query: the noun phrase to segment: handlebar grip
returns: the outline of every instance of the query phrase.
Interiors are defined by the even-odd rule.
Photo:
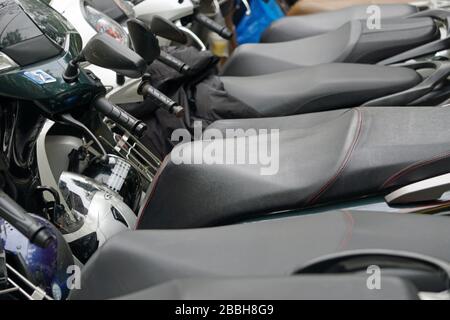
[[[142,121],[137,119],[131,115],[121,108],[113,104],[104,97],[98,97],[94,102],[94,106],[96,110],[109,118],[113,121],[117,123],[122,126],[131,133],[139,137],[143,135],[147,129],[147,125]]]
[[[54,236],[49,232],[45,226],[41,224],[29,214],[18,204],[5,193],[0,190],[0,217],[6,220],[9,224],[15,228],[33,243],[45,249],[54,239]]]
[[[161,52],[160,56],[158,58],[159,61],[181,73],[182,74],[188,75],[189,74],[191,70],[190,66],[185,63],[177,58],[171,55],[164,52]]]
[[[198,13],[194,15],[194,19],[199,23],[201,24],[210,30],[216,33],[222,37],[223,38],[228,40],[232,38],[233,34],[232,31],[227,28],[227,27],[220,24],[203,14],[199,13]]]
[[[142,95],[146,98],[150,99],[159,107],[165,110],[179,118],[183,117],[184,113],[184,108],[161,92],[149,84],[144,82],[138,89],[138,93]]]

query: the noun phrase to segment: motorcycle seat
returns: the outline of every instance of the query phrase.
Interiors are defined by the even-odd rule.
[[[363,20],[371,17],[370,5],[356,5],[346,8],[314,14],[299,16],[291,16],[285,17],[274,22],[262,35],[261,42],[265,43],[289,41],[300,39],[317,35],[332,31],[340,27],[344,24],[352,20]],[[418,12],[418,7],[407,4],[386,4],[376,6],[380,8],[380,16],[384,19],[401,17],[405,17]]]
[[[220,277],[214,278],[208,277],[200,278],[178,279],[122,296],[115,297],[114,299],[127,300],[242,300],[364,300],[419,300],[419,292],[412,282],[399,276],[383,276],[383,290],[367,290],[367,286],[360,286],[368,278],[360,275],[315,275],[287,276],[275,277]]]
[[[450,253],[448,249],[450,245],[450,220],[446,217],[384,213],[378,212],[350,212],[332,211],[313,215],[299,216],[259,222],[212,228],[184,230],[152,230],[124,232],[111,239],[92,257],[83,270],[81,289],[72,291],[71,299],[105,299],[117,297],[157,286],[177,279],[227,277],[258,277],[262,278],[292,275],[295,271],[313,259],[342,251],[364,249],[383,249],[415,252],[450,262]],[[185,207],[186,211],[192,211],[195,215],[195,208]]]
[[[411,69],[369,65],[335,63],[303,68],[272,74],[249,77],[221,77],[225,91],[231,96],[246,104],[262,117],[274,117],[331,110],[346,106],[346,108],[355,107],[373,99],[402,91],[410,88],[421,82],[422,78],[417,72]]]
[[[174,229],[217,226],[259,217],[277,212],[309,208],[327,204],[353,200],[369,196],[382,195],[406,185],[447,173],[450,165],[450,132],[447,128],[450,108],[424,107],[367,107],[361,108],[331,111],[286,117],[220,121],[210,127],[215,133],[234,128],[243,129],[237,138],[201,140],[177,145],[160,169],[145,210],[140,217],[138,229]],[[279,138],[273,141],[272,162],[238,164],[234,157],[232,164],[200,162],[196,164],[178,160],[175,155],[188,154],[204,155],[212,150],[222,150],[227,143],[241,146],[246,158],[259,153],[258,129],[279,129]],[[178,201],[172,201],[175,194]],[[245,131],[248,127],[254,130]]]
[[[372,29],[362,20],[352,20],[334,31],[319,35],[298,40],[277,43],[247,44],[238,47],[224,66],[222,76],[249,76],[273,73],[309,66],[335,62],[347,62],[372,64],[440,38],[440,31],[433,19],[424,16],[424,18],[396,19],[390,19],[382,20],[381,29]]]

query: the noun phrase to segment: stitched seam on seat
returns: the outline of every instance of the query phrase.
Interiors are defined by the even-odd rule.
[[[337,180],[347,166],[350,160],[354,150],[358,142],[362,131],[363,117],[363,113],[358,107],[356,109],[358,116],[358,127],[354,138],[347,152],[343,162],[338,170],[328,182],[324,184],[322,188],[320,188],[318,192],[312,196],[308,202],[308,205],[312,205],[317,202],[320,198]]]
[[[386,188],[390,185],[391,185],[397,180],[409,173],[428,164],[431,164],[440,160],[450,157],[450,151],[446,151],[445,153],[442,153],[434,157],[427,160],[422,160],[411,165],[410,165],[391,176],[384,182],[380,188],[380,190]]]

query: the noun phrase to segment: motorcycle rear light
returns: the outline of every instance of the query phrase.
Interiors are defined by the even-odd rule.
[[[89,24],[99,33],[103,33],[107,34],[126,46],[129,46],[128,34],[122,26],[112,19],[88,5],[85,5],[83,11],[86,19]]]

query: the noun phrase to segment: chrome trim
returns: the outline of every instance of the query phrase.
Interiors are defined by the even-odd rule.
[[[9,284],[9,288],[0,291],[0,295],[8,294],[17,292],[21,294],[25,299],[32,300],[55,300],[51,296],[47,295],[44,290],[30,281],[19,272],[6,262],[7,269],[10,273],[7,280]],[[14,281],[11,277],[11,275],[15,277]],[[22,282],[22,287],[18,282]]]
[[[120,156],[128,160],[133,167],[135,169],[150,183],[152,182],[157,171],[163,162],[128,131],[124,128],[116,123],[105,117],[103,121],[106,126],[112,134],[115,145],[108,139],[102,136],[98,136],[100,140]]]
[[[391,205],[395,205],[408,204],[420,202],[433,201],[439,200],[444,194],[450,191],[450,173],[449,173],[408,185],[397,190],[391,193],[385,197],[387,203]]]
[[[203,42],[197,35],[188,28],[180,25],[177,27],[184,32],[193,39],[195,43],[197,43],[200,48],[200,51],[206,51],[207,49],[206,45]]]

